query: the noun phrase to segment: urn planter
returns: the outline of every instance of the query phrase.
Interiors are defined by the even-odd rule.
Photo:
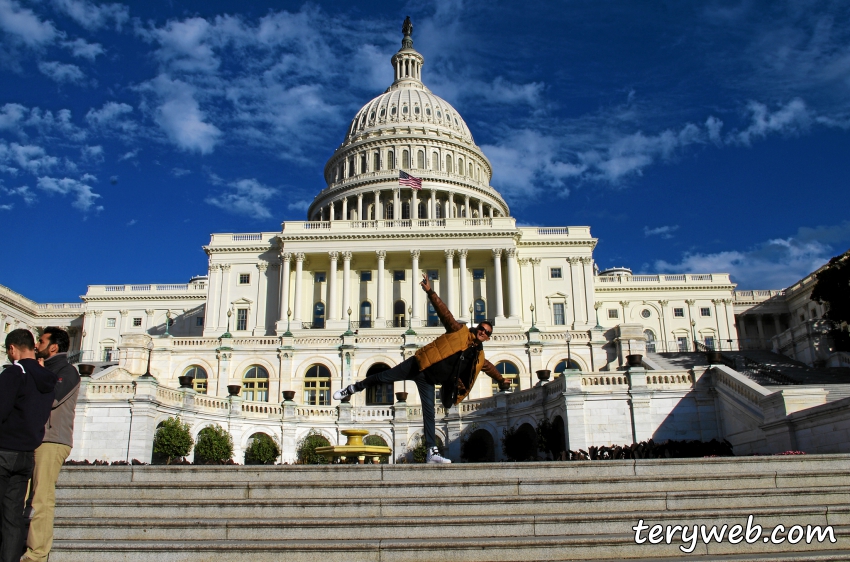
[[[633,354],[626,356],[628,367],[640,367],[642,364],[642,354]]]
[[[194,377],[184,375],[178,377],[178,381],[181,388],[192,388],[193,384]]]
[[[551,375],[551,371],[549,370],[543,369],[545,370],[537,370],[536,372],[537,376],[540,381],[547,381],[549,380]]]
[[[90,377],[95,369],[95,366],[90,364],[79,364],[77,367],[79,372],[81,376],[86,377]]]
[[[241,388],[241,385],[227,385],[228,392],[230,396],[238,396],[240,392]]]
[[[293,401],[295,396],[295,391],[287,390],[282,392],[285,401]]]
[[[406,402],[407,396],[408,398],[408,393],[406,392],[396,392],[395,395],[398,402]]]

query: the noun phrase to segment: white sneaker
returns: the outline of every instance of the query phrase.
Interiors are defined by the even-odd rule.
[[[351,396],[356,392],[354,385],[348,385],[348,386],[339,390],[335,391],[333,395],[333,399],[338,401]]]
[[[426,463],[433,464],[451,464],[452,461],[441,456],[437,447],[433,447],[429,449],[426,455]]]

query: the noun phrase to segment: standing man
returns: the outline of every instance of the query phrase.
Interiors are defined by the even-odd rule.
[[[500,389],[509,388],[510,384],[485,357],[482,343],[490,339],[494,326],[485,320],[472,330],[456,321],[444,303],[432,289],[425,274],[421,284],[447,332],[417,351],[414,355],[393,368],[370,377],[335,392],[333,398],[340,400],[371,386],[403,380],[412,380],[416,383],[422,404],[424,437],[427,450],[426,463],[451,463],[451,461],[441,456],[436,446],[434,390],[435,384],[441,384],[441,401],[446,408],[459,403],[470,393],[480,370],[499,383]]]
[[[71,340],[66,331],[57,327],[47,327],[36,344],[36,358],[44,361],[44,367],[58,376],[53,405],[45,430],[43,441],[34,453],[35,463],[32,479],[31,493],[33,513],[27,536],[27,551],[21,562],[46,562],[52,546],[55,502],[55,487],[60,471],[72,448],[75,410],[81,380],[78,371],[68,362],[67,354]]]
[[[14,329],[6,337],[5,342],[7,357],[14,363],[0,373],[0,503],[0,562],[19,562],[24,544],[24,520],[23,515],[27,484],[32,474],[34,451],[42,442],[45,428],[53,403],[57,376],[40,365],[35,358],[34,339],[31,333],[24,329]]]

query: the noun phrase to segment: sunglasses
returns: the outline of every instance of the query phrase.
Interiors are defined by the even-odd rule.
[[[480,331],[484,333],[487,337],[491,337],[492,335],[492,331],[489,331],[485,329],[481,328]]]

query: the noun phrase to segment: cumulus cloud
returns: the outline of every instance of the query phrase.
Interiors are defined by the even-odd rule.
[[[61,195],[71,195],[74,199],[72,205],[83,212],[104,210],[102,206],[96,205],[96,201],[102,196],[94,192],[93,188],[90,184],[97,178],[89,174],[84,174],[80,180],[69,178],[57,178],[45,176],[38,178],[37,187],[49,193]]]
[[[195,98],[195,87],[181,80],[171,78],[167,75],[162,74],[146,84],[146,88],[156,95],[158,102],[154,117],[157,123],[173,143],[183,150],[205,154],[212,152],[222,134],[220,129],[214,125],[205,121],[206,116],[201,110],[198,102]]]
[[[742,131],[731,134],[729,138],[730,142],[736,142],[750,146],[753,140],[763,138],[772,133],[785,134],[796,134],[809,129],[813,120],[813,116],[803,100],[796,98],[771,112],[765,104],[753,101],[748,104],[747,108],[751,121],[750,125]]]
[[[673,232],[679,229],[679,225],[667,225],[654,228],[650,228],[647,226],[644,227],[644,231],[645,237],[655,236],[659,236],[663,239],[669,239],[673,238]]]
[[[43,61],[38,64],[40,72],[57,82],[62,82],[79,83],[86,77],[78,66],[71,64],[67,64],[55,61]]]
[[[789,286],[824,264],[834,255],[841,252],[850,242],[850,220],[838,225],[799,229],[796,234],[787,238],[771,239],[745,250],[728,250],[715,253],[686,253],[677,264],[662,260],[655,261],[655,269],[660,272],[683,273],[710,273],[727,272],[731,273],[733,281],[739,284],[739,289],[779,289]]]
[[[33,131],[43,135],[55,136],[57,132],[70,140],[81,141],[86,138],[86,132],[73,123],[71,111],[66,109],[59,110],[55,112],[42,110],[38,108],[28,108],[22,105],[13,103],[6,103],[0,110],[0,130],[8,130],[22,137],[26,137]]]
[[[133,107],[123,102],[107,102],[99,109],[90,108],[85,117],[87,121],[91,126],[99,128],[118,130],[127,133],[134,131],[137,127],[136,123],[125,117],[133,112]]]
[[[300,200],[292,202],[287,205],[287,209],[293,211],[299,211],[306,212],[309,208],[310,202],[306,200]]]
[[[95,4],[87,0],[51,0],[54,8],[70,17],[77,23],[86,29],[93,30],[101,28],[114,23],[115,29],[120,29],[122,25],[129,20],[129,8],[125,5],[116,3],[108,4]]]
[[[231,191],[208,197],[205,201],[209,204],[216,206],[230,212],[262,219],[270,218],[271,214],[267,206],[268,202],[277,194],[277,189],[264,185],[255,179],[244,179],[230,184]]]
[[[103,47],[98,43],[90,43],[80,38],[78,38],[73,41],[64,42],[62,45],[70,50],[75,57],[84,58],[90,61],[94,61],[98,55],[105,53]]]
[[[8,144],[0,140],[0,165],[4,165],[4,171],[13,175],[17,174],[20,169],[33,174],[39,174],[50,170],[59,164],[59,159],[46,153],[45,149],[39,146],[31,145],[22,145],[15,142]]]
[[[31,47],[39,47],[50,43],[60,35],[51,22],[42,20],[31,10],[22,7],[19,3],[12,0],[0,0],[0,28],[12,37]]]
[[[21,197],[26,205],[32,205],[36,200],[35,194],[25,185],[14,188],[6,188],[0,185],[0,192],[9,196]],[[8,209],[12,208],[13,204],[9,203]]]
[[[155,29],[149,33],[149,37],[153,38],[161,45],[156,53],[161,62],[173,71],[204,72],[215,71],[219,65],[219,60],[215,55],[212,48],[206,41],[212,38],[210,32],[212,26],[205,18],[195,17],[180,21],[170,21],[162,28]]]

